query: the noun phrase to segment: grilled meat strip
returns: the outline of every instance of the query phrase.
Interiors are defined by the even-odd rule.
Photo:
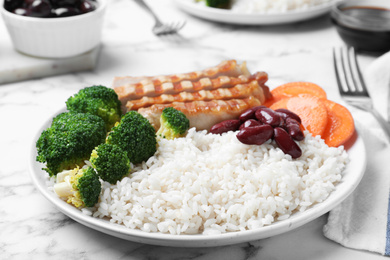
[[[213,78],[224,75],[227,76],[236,77],[240,75],[244,75],[249,76],[250,74],[246,66],[246,63],[238,64],[236,60],[228,60],[222,62],[216,66],[205,69],[204,70],[186,73],[167,75],[154,76],[136,77],[127,76],[125,77],[115,77],[113,83],[113,88],[124,87],[128,85],[140,83],[145,85],[149,84],[153,84],[158,85],[167,82],[175,83],[183,80],[196,81],[204,77]]]
[[[194,91],[213,89],[221,87],[231,87],[237,84],[241,84],[246,83],[253,79],[246,67],[245,63],[238,65],[236,61],[232,60],[230,61],[226,61],[212,68],[197,72],[164,76],[148,77],[127,77],[114,79],[113,87],[122,103],[124,107],[127,101],[141,98],[144,96],[153,97],[165,94],[176,94],[183,91],[190,92],[196,92]],[[267,79],[266,73],[263,77],[264,83]]]
[[[165,104],[175,102],[207,101],[214,100],[241,99],[246,97],[253,96],[258,99],[263,103],[265,100],[265,93],[268,89],[264,84],[265,80],[268,76],[264,73],[257,73],[256,80],[249,81],[249,83],[239,84],[233,86],[228,88],[220,88],[209,90],[202,90],[195,92],[190,92],[184,91],[177,94],[163,94],[159,96],[153,97],[149,97],[145,96],[140,99],[132,100],[127,102],[124,108],[125,111],[134,110],[138,110],[139,108],[146,107],[156,104]]]
[[[251,95],[250,97],[242,99],[217,100],[205,101],[181,102],[175,102],[167,104],[156,104],[146,108],[141,108],[137,111],[148,119],[157,131],[160,126],[160,117],[164,108],[169,107],[173,107],[181,111],[186,115],[190,122],[190,127],[196,127],[197,130],[209,130],[215,124],[225,120],[237,118],[241,113],[250,108],[256,106],[261,105],[261,101]]]
[[[245,62],[240,65],[234,60],[225,61],[214,67],[200,71],[181,74],[174,74],[165,76],[145,77],[129,77],[115,78],[113,84],[114,89],[122,103],[123,113],[132,110],[136,110],[148,119],[157,131],[160,126],[160,117],[164,108],[169,107],[173,107],[181,111],[187,116],[190,121],[190,127],[195,127],[199,130],[208,130],[215,124],[224,120],[236,118],[243,112],[251,107],[261,105],[264,101],[270,97],[269,89],[265,84],[268,79],[268,75],[264,72],[258,72],[251,75],[246,67]]]

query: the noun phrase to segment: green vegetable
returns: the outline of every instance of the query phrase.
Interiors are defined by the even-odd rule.
[[[131,168],[130,161],[127,156],[126,152],[123,151],[118,145],[106,144],[101,144],[93,150],[91,156],[90,161],[92,165],[96,170],[101,179],[110,183],[114,184],[125,176],[129,174]]]
[[[187,117],[186,117],[184,113],[172,107],[168,107],[163,110],[163,111],[160,117],[160,127],[158,131],[157,132],[157,136],[168,139],[172,139],[184,136],[186,132],[189,128],[189,121]]]
[[[67,202],[77,207],[93,207],[98,201],[101,191],[101,184],[98,176],[95,171],[92,167],[87,167],[81,169],[77,168],[59,173],[57,177],[57,182],[60,176],[62,181],[59,182],[54,185],[54,190],[58,196],[67,199]]]
[[[110,144],[115,144],[119,146],[123,150],[126,152],[128,157],[133,164],[136,164],[146,160],[153,156],[156,151],[157,146],[156,135],[155,130],[148,120],[136,111],[129,111],[122,117],[121,121],[117,125],[113,127],[107,138],[106,142]]]
[[[66,103],[68,111],[83,113],[90,113],[96,115],[100,117],[105,121],[108,132],[120,119],[122,114],[121,107],[121,103],[118,98],[118,96],[114,90],[101,85],[94,85],[96,86],[87,87],[81,90],[72,97],[69,97]]]
[[[230,0],[205,0],[206,6],[217,8],[229,8],[230,4]]]
[[[51,126],[42,132],[36,143],[37,151],[37,161],[45,163],[47,168],[43,168],[52,177],[63,170],[76,168],[74,167],[84,165],[84,161],[89,159],[91,153],[94,148],[105,141],[106,133],[105,123],[100,117],[90,114],[69,112],[65,112],[56,116],[53,120]]]

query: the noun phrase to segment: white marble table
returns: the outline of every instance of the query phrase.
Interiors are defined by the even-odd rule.
[[[112,0],[109,6],[104,27],[103,40],[98,61],[94,70],[0,85],[0,116],[1,120],[0,163],[0,259],[203,259],[322,259],[383,259],[380,255],[345,248],[325,238],[321,231],[327,219],[325,215],[293,231],[267,239],[218,248],[175,248],[154,246],[126,241],[104,234],[79,224],[63,214],[36,190],[29,176],[28,159],[34,136],[41,125],[55,111],[63,107],[66,99],[81,88],[94,84],[110,85],[114,76],[157,74],[189,71],[215,65],[225,59],[245,60],[252,71],[262,70],[268,72],[270,88],[284,82],[301,80],[314,82],[325,88],[330,99],[339,101],[331,60],[331,47],[342,43],[328,17],[324,16],[307,22],[280,26],[237,26],[213,23],[189,16],[176,8],[170,0],[150,0],[163,19],[168,20],[174,17],[186,19],[188,23],[182,31],[184,41],[180,42],[155,37],[150,30],[153,24],[151,17],[130,0]],[[1,55],[1,46],[9,46],[9,38],[0,19],[0,68],[4,68],[16,58],[11,48],[5,55]],[[368,64],[372,58],[367,56],[362,59]]]

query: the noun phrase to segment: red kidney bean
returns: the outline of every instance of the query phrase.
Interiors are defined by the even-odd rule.
[[[287,132],[283,129],[279,127],[277,127],[273,129],[274,133],[274,139],[277,144],[282,151],[286,154],[288,154],[294,159],[299,157],[303,154],[300,148],[297,144]]]
[[[278,126],[279,127],[280,127],[286,130],[287,128],[286,122],[284,118],[282,117],[280,117],[280,122]]]
[[[239,130],[242,130],[243,128],[257,126],[263,125],[260,122],[254,119],[250,119],[246,121],[240,125]]]
[[[215,125],[211,127],[210,132],[214,134],[221,134],[230,131],[237,131],[241,123],[240,120],[234,119],[232,120],[226,120],[216,124]]]
[[[260,145],[271,139],[274,133],[273,128],[269,125],[258,125],[260,126],[256,126],[244,128],[237,133],[237,139],[241,142],[245,144],[254,145]]]
[[[265,124],[271,125],[271,126],[275,127],[279,126],[280,122],[280,115],[270,108],[265,107],[257,110],[255,113],[256,118],[261,122]]]
[[[287,123],[285,124],[294,124],[299,126],[300,124],[298,121],[292,118],[286,118],[285,122]]]
[[[266,107],[264,106],[255,106],[257,107],[253,107],[245,111],[239,116],[239,120],[242,122],[244,122],[250,119],[256,119],[255,114],[256,111],[260,108]]]
[[[290,118],[294,119],[300,123],[301,123],[301,120],[299,116],[293,112],[287,109],[281,108],[280,109],[276,109],[275,112],[277,112],[281,117],[285,119]]]
[[[286,129],[292,138],[298,141],[302,141],[304,139],[304,135],[300,127],[300,125],[296,120],[291,118],[287,118],[286,121]]]

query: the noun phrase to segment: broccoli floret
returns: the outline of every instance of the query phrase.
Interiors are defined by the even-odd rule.
[[[82,113],[65,112],[56,116],[53,120],[51,126],[42,132],[36,143],[37,151],[38,154],[36,158],[38,162],[46,163],[46,168],[42,168],[52,176],[63,170],[71,169],[80,166],[84,165],[84,161],[88,160],[93,149],[100,144],[105,142],[106,135],[107,133],[103,119],[95,115]]]
[[[77,207],[93,207],[98,201],[101,191],[101,184],[98,176],[95,171],[92,167],[85,167],[81,169],[77,168],[59,173],[57,177],[57,182],[54,186],[54,190],[58,196],[66,199],[68,204],[72,204]]]
[[[110,183],[114,184],[125,176],[129,174],[131,168],[130,164],[130,160],[128,159],[127,155],[119,146],[105,143],[100,145],[93,150],[91,155],[90,162],[97,172],[101,179]]]
[[[123,116],[118,124],[112,128],[111,132],[108,134],[106,142],[111,144],[115,144],[119,146],[122,150],[126,152],[128,157],[133,164],[136,164],[146,160],[153,156],[156,151],[157,143],[155,130],[148,120],[136,111],[129,111]]]
[[[157,132],[157,136],[162,137],[160,138],[172,139],[184,136],[186,132],[189,128],[189,121],[187,117],[186,117],[184,113],[172,107],[168,107],[163,110],[163,111],[160,117],[160,127]]]
[[[217,8],[229,8],[230,4],[230,0],[205,0],[206,6]]]
[[[67,108],[69,111],[83,113],[90,113],[101,117],[105,121],[108,132],[114,124],[120,120],[122,114],[121,107],[121,103],[118,98],[118,96],[114,90],[101,85],[94,85],[96,86],[87,87],[81,90],[73,96],[68,98],[66,102]]]

